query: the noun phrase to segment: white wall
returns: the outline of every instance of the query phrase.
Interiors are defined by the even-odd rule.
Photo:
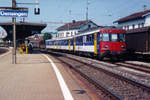
[[[147,15],[145,21],[145,26],[150,26],[150,15]]]
[[[126,28],[123,26],[127,26],[128,24],[129,28],[129,29],[133,29],[133,23],[135,26],[135,28],[138,28],[138,24],[140,24],[145,23],[145,19],[137,19],[139,20],[134,20],[126,22],[125,22],[118,24],[119,27],[123,27],[124,30]],[[139,26],[142,27],[142,25]],[[145,24],[144,25],[145,27]]]
[[[68,30],[66,31],[60,31],[58,32],[59,36],[57,37],[68,37],[73,36],[78,33],[78,30]],[[68,33],[70,34],[67,34]]]
[[[73,36],[79,33],[77,32],[80,31],[90,28],[88,26],[89,24],[91,29],[92,27],[96,27],[96,25],[91,22],[86,23],[88,24],[83,24],[82,27],[81,25],[79,29],[66,30],[62,31],[58,31],[58,35],[59,33],[58,37],[68,37]],[[67,34],[68,33],[70,34]]]

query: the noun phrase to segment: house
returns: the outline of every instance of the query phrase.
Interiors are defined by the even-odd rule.
[[[40,42],[44,41],[43,40],[43,38],[44,34],[35,34],[33,35],[26,38],[26,39],[30,41],[31,44],[32,42],[32,46],[35,48],[39,48],[40,46]]]
[[[131,14],[131,15],[121,18],[120,19],[115,21],[114,23],[118,23],[118,26],[121,27],[126,30],[134,29],[139,28],[146,27],[150,26],[150,10],[146,10],[144,11],[143,11]]]
[[[150,52],[150,10],[146,10],[144,11],[138,12],[122,18],[114,22],[119,24],[117,25],[119,26],[126,30],[126,39],[127,49],[132,50],[136,52]]]
[[[81,31],[91,28],[96,27],[97,27],[99,26],[90,20],[78,21],[73,20],[71,23],[67,23],[64,25],[57,28],[58,36],[59,38],[68,37],[76,35]]]
[[[57,36],[57,32],[49,32],[52,36],[52,38],[56,38]]]

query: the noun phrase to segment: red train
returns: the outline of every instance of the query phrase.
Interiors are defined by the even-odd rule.
[[[60,38],[47,40],[46,43],[46,49],[50,49],[57,50],[65,51],[79,54],[93,56],[102,59],[105,57],[117,58],[125,53],[126,53],[126,49],[125,36],[126,31],[121,29],[106,27],[98,27],[100,28],[91,29],[87,31],[81,32],[77,35],[72,37]]]
[[[126,31],[125,30],[115,29],[100,29],[100,34],[99,32],[100,36],[100,41],[99,43],[100,47],[100,51],[99,51],[101,56],[104,57],[102,56],[106,56],[117,57],[126,53],[126,49],[125,36]]]

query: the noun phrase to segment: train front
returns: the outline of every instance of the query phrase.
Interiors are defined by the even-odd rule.
[[[126,53],[126,49],[125,36],[126,31],[121,29],[100,29],[99,40],[99,48],[100,48],[99,52],[101,57],[119,57],[125,54]]]

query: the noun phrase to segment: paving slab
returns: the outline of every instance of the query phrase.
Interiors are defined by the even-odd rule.
[[[17,65],[11,64],[11,54],[8,55],[1,58],[0,59],[0,92],[0,100],[63,100],[63,96],[60,90],[59,84],[58,84],[56,76],[54,72],[46,58],[39,54],[35,54],[17,55]]]
[[[2,56],[0,56],[0,100],[64,100],[64,97],[60,87],[60,85],[57,78],[53,68],[52,67],[52,66],[46,57],[42,56],[44,55],[39,53],[33,54],[17,54],[17,64],[12,64],[12,57],[11,52],[6,55]],[[80,93],[81,90],[83,90],[83,88],[64,70],[62,64],[59,63],[61,62],[54,62],[60,71],[65,80],[68,85],[69,89],[73,95],[74,100],[91,100],[90,96],[85,92],[86,93]]]

